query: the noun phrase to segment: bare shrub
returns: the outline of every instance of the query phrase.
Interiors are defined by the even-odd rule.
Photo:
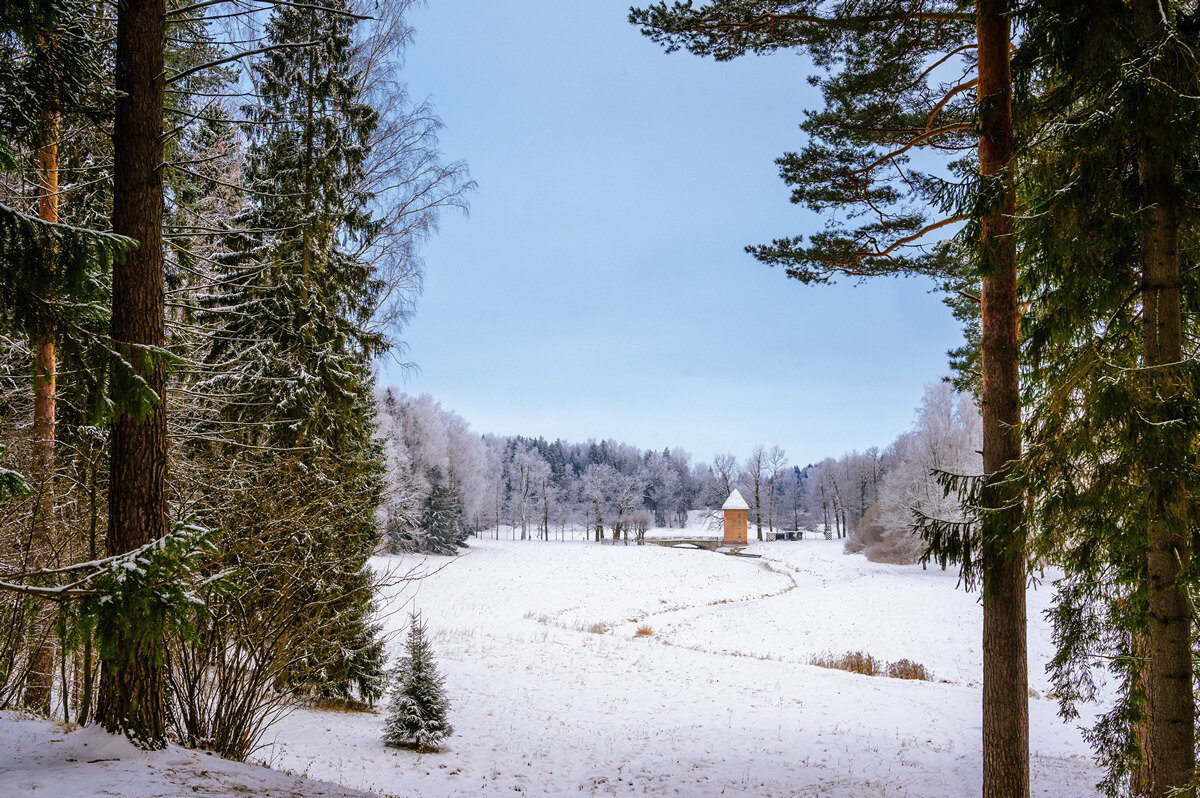
[[[849,532],[844,547],[845,553],[852,554],[864,552],[867,548],[878,544],[882,539],[884,530],[875,520],[878,512],[876,506],[872,506],[867,511],[854,529]]]
[[[928,681],[932,681],[932,677],[926,668],[922,665],[907,659],[902,659],[895,662],[889,663],[887,667],[887,676],[891,678]]]
[[[878,522],[879,506],[874,504],[866,513],[855,528],[849,532],[844,548],[846,553],[862,553],[869,561],[887,564],[912,564],[918,561],[924,550],[924,540],[907,528],[890,530]]]

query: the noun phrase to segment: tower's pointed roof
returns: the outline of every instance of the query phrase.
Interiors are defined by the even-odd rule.
[[[722,508],[724,510],[748,510],[749,506],[738,490],[735,488],[725,502]]]

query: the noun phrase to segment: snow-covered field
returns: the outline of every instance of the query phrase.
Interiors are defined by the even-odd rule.
[[[787,796],[969,796],[980,792],[980,608],[975,597],[957,589],[955,575],[913,566],[878,565],[841,553],[841,540],[752,544],[757,560],[702,551],[589,543],[475,539],[459,558],[428,558],[423,567],[437,572],[418,582],[396,585],[385,594],[394,655],[401,647],[408,609],[419,609],[428,623],[450,698],[455,732],[441,753],[423,755],[383,748],[384,713],[297,711],[273,728],[259,760],[294,775],[273,773],[176,748],[150,755],[135,752],[92,730],[56,734],[42,722],[0,718],[0,795],[346,795],[357,789],[390,796],[568,795]],[[1049,590],[1029,592],[1032,774],[1035,796],[1086,796],[1099,778],[1078,731],[1060,721],[1045,694],[1044,664],[1052,650],[1041,615]],[[858,651],[888,662],[907,657],[931,669],[933,683],[864,676],[808,665],[813,654]],[[415,565],[411,558],[377,558],[375,568],[400,573]],[[342,785],[346,789],[299,780],[298,775]],[[634,636],[641,625],[652,629],[650,636]]]
[[[599,794],[794,796],[964,796],[980,793],[979,648],[981,612],[975,598],[956,589],[954,575],[912,567],[877,565],[841,553],[841,541],[778,542],[752,546],[763,559],[737,558],[703,551],[566,542],[472,540],[471,549],[410,591],[397,590],[396,605],[409,600],[428,621],[451,698],[455,732],[442,753],[425,755],[387,749],[380,743],[383,715],[298,711],[278,726],[261,758],[278,768],[390,796],[471,796],[519,792],[536,795]],[[1058,720],[1051,700],[1031,699],[1033,793],[1048,796],[1092,795],[1097,774],[1078,731]],[[861,676],[807,665],[811,654],[861,650],[885,660],[909,658],[928,666],[938,683]],[[1040,619],[1049,591],[1030,591],[1030,677],[1039,697],[1045,693],[1043,666],[1050,653],[1048,633]],[[654,630],[650,637],[633,637],[639,624]],[[398,612],[388,620],[399,630],[407,619]]]

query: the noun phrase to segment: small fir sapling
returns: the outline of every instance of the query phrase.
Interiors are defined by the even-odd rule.
[[[385,730],[385,746],[401,748],[413,748],[420,752],[438,751],[438,743],[454,731],[447,720],[448,703],[440,676],[437,672],[432,651],[426,637],[426,628],[418,613],[411,614],[410,628],[407,640],[407,655],[401,659],[395,671],[394,684],[395,689]]]

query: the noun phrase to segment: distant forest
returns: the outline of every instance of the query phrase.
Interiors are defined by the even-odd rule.
[[[743,461],[730,453],[715,456],[712,463],[694,462],[690,453],[679,447],[646,450],[611,439],[570,442],[542,437],[476,434],[464,419],[428,395],[411,396],[391,388],[376,397],[376,430],[387,460],[386,487],[380,511],[389,551],[448,551],[447,540],[457,533],[426,529],[431,499],[445,481],[453,495],[458,527],[479,534],[509,529],[515,537],[551,540],[582,530],[595,539],[628,539],[655,527],[684,527],[691,511],[718,508],[736,487],[750,503],[750,521],[759,540],[776,531],[817,530],[848,538],[848,549],[866,551],[868,557],[911,562],[920,555],[920,539],[912,532],[913,511],[949,514],[958,506],[945,500],[932,471],[978,468],[979,413],[974,401],[942,381],[929,384],[914,427],[887,447],[848,452],[803,466],[790,463],[782,447],[757,445]]]

